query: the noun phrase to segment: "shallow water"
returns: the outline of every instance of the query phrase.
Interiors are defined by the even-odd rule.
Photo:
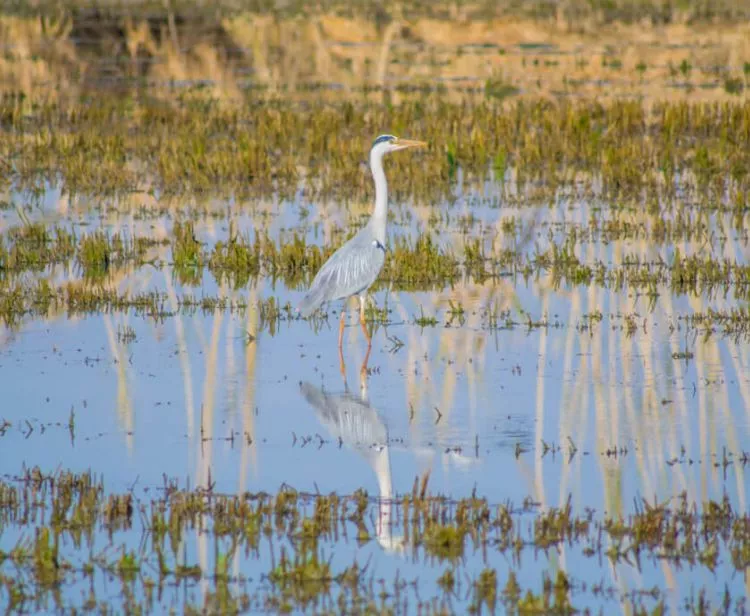
[[[426,5],[413,14],[378,4],[326,15],[288,2],[275,15],[191,10],[188,3],[166,3],[145,22],[135,7],[124,15],[82,11],[43,16],[1,14],[0,92],[11,93],[2,120],[6,137],[21,137],[0,161],[0,242],[29,221],[89,234],[94,231],[157,239],[139,267],[129,262],[87,282],[128,296],[157,292],[161,308],[68,314],[60,305],[0,329],[0,611],[255,612],[298,610],[355,613],[364,606],[406,613],[519,611],[529,590],[540,598],[564,576],[562,596],[578,609],[604,613],[700,613],[706,599],[714,609],[744,613],[750,588],[747,460],[750,453],[750,274],[679,286],[670,268],[678,254],[747,266],[750,260],[745,153],[750,38],[741,7],[643,5],[635,17],[628,3],[605,10],[590,2],[547,3],[533,19],[525,3]],[[335,245],[366,220],[372,205],[352,177],[289,152],[289,170],[277,154],[294,148],[297,135],[276,131],[264,150],[270,164],[243,172],[209,149],[216,134],[185,134],[150,148],[138,114],[179,112],[208,99],[228,111],[269,102],[315,122],[315,113],[363,116],[341,122],[338,142],[358,143],[362,125],[432,142],[407,174],[388,167],[392,193],[389,243],[427,233],[441,249],[465,261],[465,247],[478,238],[494,273],[481,282],[465,273],[450,285],[420,283],[418,292],[379,287],[373,299],[387,314],[375,321],[370,355],[352,305],[347,321],[342,364],[336,345],[340,305],[322,319],[264,320],[263,305],[295,306],[304,291],[267,275],[234,287],[204,268],[192,278],[176,267],[170,242],[177,222],[193,221],[195,236],[207,250],[230,236]],[[331,534],[322,533],[315,548],[333,573],[324,590],[293,601],[273,575],[283,558],[305,554],[304,526],[291,521],[298,510],[308,517],[331,492],[348,501]],[[486,498],[493,517],[484,540],[468,533],[458,553],[427,547],[414,518],[421,484],[437,521],[453,529],[464,497]],[[49,495],[67,471],[92,472],[104,487],[90,535],[75,502],[63,507]],[[494,141],[486,128],[439,109],[448,101],[468,103],[462,110],[524,109],[539,121]],[[215,510],[287,495],[299,491],[288,518],[275,511],[258,528],[222,529]],[[71,258],[66,265],[0,271],[0,282],[81,281],[82,269]],[[538,263],[554,247],[612,278],[583,283]],[[82,108],[112,95],[124,105],[102,106],[95,137],[67,142]],[[390,112],[408,100],[436,114],[430,137]],[[154,511],[162,507],[167,520],[191,494],[202,512],[158,534]],[[567,508],[587,530],[555,539],[542,522]],[[670,551],[666,527],[633,523],[645,510],[676,519],[687,525]],[[215,115],[222,133],[253,132],[265,114]],[[48,527],[65,568],[38,553],[39,539]],[[542,113],[539,103],[587,101],[584,112]],[[176,152],[195,152],[170,172],[146,167]],[[118,197],[71,196],[61,185],[97,192],[138,190]],[[497,572],[492,597],[482,601],[477,583],[490,570]],[[110,498],[132,495],[129,515],[112,515]],[[350,163],[369,182],[364,141]],[[132,179],[110,184],[99,172],[98,161]],[[39,187],[37,173],[58,180],[29,195],[9,182]],[[364,573],[352,587],[338,577],[356,562]],[[121,114],[121,140],[97,140]],[[640,101],[602,116],[596,102]],[[652,158],[642,178],[630,177],[644,149]],[[247,182],[263,198],[226,200],[220,194],[244,194]],[[499,595],[517,578],[521,595],[506,602]],[[634,284],[631,273],[664,275],[658,282]],[[736,321],[713,319],[709,312],[741,311]],[[636,121],[653,103],[678,104]],[[201,307],[201,299],[228,298],[228,306]],[[361,488],[364,524],[351,512]],[[66,160],[39,158],[41,143]],[[498,520],[510,511],[510,545]],[[126,554],[138,563],[137,573],[120,568]],[[449,570],[457,580],[450,592],[439,580]],[[310,199],[311,190],[348,201]],[[200,104],[187,118],[202,127]],[[612,532],[619,523],[632,525],[633,534]],[[188,180],[174,188],[167,177]]]
[[[384,503],[411,491],[415,479],[429,473],[429,490],[455,499],[477,493],[494,504],[534,502],[543,509],[571,504],[577,514],[626,516],[643,502],[676,503],[683,493],[692,504],[727,498],[735,511],[747,511],[744,453],[750,440],[750,351],[745,339],[689,328],[684,316],[742,305],[731,294],[675,295],[664,287],[656,299],[628,290],[556,284],[549,276],[510,275],[480,284],[467,280],[436,292],[377,291],[374,300],[389,309],[388,325],[375,327],[366,377],[359,377],[367,347],[352,309],[345,336],[343,376],[336,347],[338,308],[316,329],[311,322],[283,318],[273,332],[260,326],[256,301],[271,296],[295,304],[303,292],[266,279],[234,291],[205,272],[201,288],[182,287],[169,264],[170,249],[155,249],[161,264],[119,273],[108,283],[132,291],[156,290],[166,294],[168,313],[155,319],[120,312],[70,318],[61,313],[0,331],[1,418],[11,423],[1,437],[0,473],[11,477],[21,466],[94,472],[105,478],[107,491],[145,493],[172,478],[187,486],[210,486],[219,493],[273,492],[286,485],[305,492],[350,494],[360,488],[381,499],[371,517],[376,540],[360,546],[351,540],[325,546],[334,568],[370,559],[373,575],[421,580],[420,592],[433,595],[445,564],[401,554],[398,510],[386,512],[393,525],[378,524]],[[747,593],[748,583],[724,557],[714,571],[665,561],[604,563],[583,555],[581,545],[571,544],[543,555],[529,553],[517,564],[502,554],[468,550],[460,568],[473,579],[485,566],[496,568],[501,583],[513,569],[524,587],[539,587],[542,572],[562,568],[577,582],[601,583],[613,593],[571,592],[577,606],[614,609],[636,588],[660,586],[670,610],[679,609],[699,586],[717,603],[726,587],[735,598]],[[464,188],[456,205],[393,204],[392,238],[430,228],[430,214],[474,215],[489,242],[503,217],[514,216],[534,229],[534,241],[520,248],[528,252],[561,239],[572,226],[585,227],[592,210],[587,203],[561,198],[551,207],[514,209],[503,201],[503,188]],[[261,225],[273,240],[296,231],[322,244],[338,226],[357,219],[347,206],[271,202],[267,204],[218,204],[242,233],[253,234]],[[138,235],[169,236],[173,215],[142,220],[124,207],[94,217],[85,205],[68,203],[52,190],[34,217]],[[597,237],[576,247],[583,262],[619,262],[624,252],[668,260],[673,248],[640,240],[604,241]],[[257,555],[236,555],[231,567],[250,580],[232,582],[239,588],[261,585],[279,546],[265,546]],[[180,311],[179,298],[184,295],[228,296],[247,305],[245,311]],[[729,238],[715,247],[716,254],[747,263],[747,242],[717,214],[709,222]],[[186,562],[199,562],[205,571],[216,564],[205,534],[197,530],[182,547]],[[196,221],[196,235],[209,244],[228,236],[228,220],[209,218]],[[205,580],[159,600],[162,606],[201,601],[209,589]],[[442,247],[461,246],[463,235],[448,226],[439,235]],[[63,589],[70,603],[76,605],[90,582],[82,580]],[[23,530],[10,524],[0,537],[11,546]],[[119,540],[134,548],[142,541],[135,530]],[[680,245],[683,255],[706,247],[687,240]],[[451,609],[465,609],[467,597],[457,592]],[[436,316],[436,325],[419,325],[420,315]],[[75,270],[51,273],[58,280],[76,276]],[[96,582],[106,596],[106,575]],[[509,315],[492,322],[492,311]],[[451,301],[464,312],[451,314]]]

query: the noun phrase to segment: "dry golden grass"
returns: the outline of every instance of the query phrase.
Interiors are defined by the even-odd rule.
[[[170,20],[148,22],[129,15],[113,20],[117,28],[104,28],[93,36],[90,27],[65,13],[46,19],[0,15],[0,38],[6,42],[6,52],[0,59],[0,91],[44,91],[51,96],[76,95],[87,88],[142,85],[175,86],[199,83],[217,98],[236,98],[244,88],[257,87],[286,92],[324,85],[322,96],[342,97],[373,85],[397,90],[395,102],[403,95],[404,85],[443,90],[449,97],[491,91],[494,96],[530,95],[610,98],[627,96],[655,100],[715,101],[745,97],[750,76],[750,22],[647,25],[616,22],[598,26],[508,17],[476,20],[401,17],[396,13],[386,26],[363,16],[317,15],[310,17],[244,13],[221,17],[206,26],[187,19],[181,26]],[[174,88],[161,88],[165,97],[174,97]],[[82,31],[87,37],[85,46],[80,44]]]

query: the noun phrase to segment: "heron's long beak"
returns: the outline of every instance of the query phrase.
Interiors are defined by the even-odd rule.
[[[412,147],[422,148],[427,147],[427,143],[422,141],[404,139],[398,138],[397,145],[405,148]]]

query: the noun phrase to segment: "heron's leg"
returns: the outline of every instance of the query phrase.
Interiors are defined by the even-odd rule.
[[[342,347],[346,313],[347,303],[346,300],[342,307],[340,320],[338,342],[338,346],[340,365],[340,371],[346,384],[346,372],[343,352]]]
[[[360,324],[363,332],[368,342],[368,355],[371,344],[371,337],[369,333],[366,325],[365,316],[365,306],[367,298],[366,295],[359,295],[360,303]]]
[[[361,400],[365,401],[368,399],[367,386],[367,372],[366,368],[367,356],[363,365],[360,370],[360,396]]]
[[[345,322],[346,310],[346,305],[345,303],[343,308],[342,308],[339,328],[338,347],[341,352],[342,347]]]
[[[368,337],[368,344],[364,360],[361,366],[360,370],[361,388],[363,387],[366,392],[366,379],[369,359],[371,351],[371,345]],[[364,381],[364,387],[362,384]]]

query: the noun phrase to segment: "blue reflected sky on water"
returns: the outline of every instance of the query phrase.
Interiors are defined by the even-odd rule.
[[[214,483],[218,492],[275,491],[285,484],[304,491],[350,493],[360,488],[386,500],[411,490],[415,479],[429,472],[429,490],[456,498],[478,493],[493,503],[521,503],[528,498],[544,507],[563,506],[569,497],[575,510],[626,516],[641,499],[662,502],[686,492],[692,503],[727,497],[737,511],[747,510],[747,479],[740,459],[750,440],[750,351],[745,341],[719,335],[706,338],[686,329],[679,316],[738,305],[731,295],[716,297],[660,296],[655,304],[632,292],[554,285],[547,279],[506,278],[480,285],[467,280],[438,292],[377,292],[377,304],[389,303],[390,324],[376,329],[365,381],[358,376],[366,345],[352,313],[345,335],[346,381],[340,374],[335,313],[318,331],[304,320],[282,320],[274,334],[259,326],[255,301],[272,295],[294,303],[301,293],[264,280],[235,292],[206,274],[201,288],[182,288],[168,267],[169,249],[163,251],[164,266],[127,273],[117,283],[121,289],[164,291],[173,310],[181,293],[230,296],[249,304],[245,312],[180,313],[159,320],[122,313],[26,321],[18,331],[3,330],[0,340],[1,417],[12,423],[2,438],[1,473],[13,475],[24,465],[45,469],[94,470],[112,491],[160,486],[166,476],[192,486]],[[574,572],[583,580],[602,578],[623,591],[648,581],[675,589],[672,606],[692,584],[710,583],[706,573],[649,563],[640,572],[626,565],[603,567],[582,555],[580,546],[515,566],[522,586],[537,584],[548,562]],[[325,423],[302,394],[301,382],[326,394],[363,395],[387,433],[385,442],[348,441]],[[335,560],[346,566],[354,553],[372,559],[383,572],[417,576],[425,564],[398,554],[393,536],[381,541],[335,549]],[[136,233],[169,234],[170,221],[121,220],[120,214],[95,224]],[[582,255],[611,260],[619,249],[658,255],[670,249],[634,242],[627,246],[583,245]],[[467,556],[464,567],[472,576],[489,563],[502,579],[511,566],[502,555],[473,553]],[[271,237],[295,231],[289,205],[281,216],[266,219]],[[571,224],[586,218],[586,212],[568,203],[544,215]],[[745,582],[724,561],[714,575],[736,592],[744,592]],[[303,227],[312,242],[329,237],[335,225],[326,218]],[[205,221],[198,228],[208,243],[226,235],[227,224]],[[491,327],[487,312],[509,310],[516,325]],[[188,546],[195,559],[212,559],[198,536]],[[263,572],[264,558],[234,563],[245,572]],[[744,260],[745,248],[737,238],[721,247]],[[436,326],[419,326],[416,318],[423,312],[437,317]],[[449,301],[462,303],[465,316],[451,320]],[[413,220],[393,232],[410,234],[425,223]],[[462,241],[460,232],[441,236],[443,246]],[[471,211],[488,220],[496,209],[476,208]],[[249,218],[237,215],[237,225],[251,233]],[[592,325],[586,316],[601,311],[602,321]],[[136,335],[131,342],[120,335],[130,326]],[[528,327],[526,314],[547,325]],[[539,212],[514,213],[532,222]],[[75,417],[74,435],[67,425],[72,411]],[[57,270],[59,280],[73,274]],[[551,241],[547,230],[537,240]]]
[[[371,495],[387,498],[410,491],[416,477],[430,471],[430,490],[457,498],[475,491],[495,503],[521,503],[527,496],[545,506],[562,506],[570,495],[574,508],[627,515],[635,498],[664,501],[685,491],[698,502],[727,496],[740,511],[746,507],[744,469],[736,462],[724,471],[714,466],[717,452],[739,453],[749,434],[744,394],[748,387],[747,372],[732,370],[747,359],[744,348],[719,340],[674,374],[668,337],[654,354],[670,361],[648,367],[636,334],[623,352],[619,335],[596,351],[580,341],[567,356],[563,341],[568,329],[483,331],[466,328],[422,328],[409,324],[388,327],[388,333],[419,347],[389,353],[384,331],[376,333],[365,397],[388,431],[386,443],[339,442],[300,393],[300,382],[307,382],[329,394],[345,390],[335,347],[335,327],[315,334],[305,322],[284,323],[275,337],[261,331],[254,343],[244,342],[245,317],[215,314],[174,317],[161,324],[130,318],[137,340],[128,344],[117,341],[117,327],[126,317],[115,315],[29,325],[0,355],[4,386],[4,417],[14,424],[3,438],[3,472],[15,472],[19,461],[47,469],[95,470],[113,491],[162,485],[164,475],[190,485],[206,485],[209,475],[219,492],[274,490],[286,484],[304,491],[350,493],[363,486]],[[598,575],[624,590],[643,584],[643,577],[684,589],[696,580],[688,569],[640,571],[624,565],[600,572],[597,563],[581,555],[579,545],[552,559],[584,580]],[[343,568],[350,557],[372,557],[379,572],[418,576],[424,565],[370,543],[363,548],[350,543],[332,550]],[[351,326],[346,335],[347,383],[351,396],[362,394],[358,366],[366,351],[357,327]],[[464,569],[473,576],[489,563],[506,573],[512,565],[496,554],[488,557],[469,551]],[[521,584],[538,584],[541,560],[513,564]],[[743,581],[725,563],[720,575],[742,593]],[[264,570],[258,561],[237,564],[246,575]],[[385,447],[386,464],[372,462],[373,446]],[[598,373],[591,359],[594,352],[602,352],[606,362]],[[541,440],[562,450],[542,456]],[[71,407],[76,415],[73,441],[67,424]],[[200,558],[201,544],[197,537],[188,554]],[[615,458],[604,453],[610,447],[629,449]],[[538,350],[543,343],[549,349],[542,366]],[[568,435],[579,449],[571,461]],[[475,355],[470,365],[461,352],[465,347]],[[625,364],[642,366],[626,374]]]
[[[432,488],[460,497],[476,488],[495,502],[531,496],[550,505],[560,504],[563,484],[580,507],[605,508],[611,477],[617,477],[619,501],[629,503],[634,496],[666,498],[686,488],[693,498],[719,498],[725,491],[741,506],[745,501],[743,476],[735,464],[724,477],[713,465],[715,455],[740,454],[748,436],[746,347],[724,338],[696,344],[692,360],[673,360],[671,350],[682,343],[680,333],[626,335],[604,325],[594,337],[564,325],[528,330],[525,326],[489,331],[480,326],[446,327],[443,319],[435,328],[402,321],[376,331],[366,384],[368,397],[387,425],[394,457],[395,490],[409,490],[416,475],[430,469]],[[363,485],[375,490],[377,484],[351,452],[332,443],[299,393],[303,380],[333,392],[345,389],[336,348],[335,321],[316,332],[304,321],[282,322],[275,336],[261,330],[254,342],[246,343],[247,315],[225,313],[170,316],[162,322],[116,314],[29,324],[7,341],[0,356],[6,400],[4,418],[20,426],[5,436],[6,463],[19,460],[45,467],[97,468],[113,490],[133,482],[158,483],[163,474],[200,482],[209,470],[223,491],[273,489],[285,482],[301,489],[349,491]],[[344,334],[348,389],[360,390],[359,369],[366,343],[353,322]],[[399,294],[407,315],[417,314],[417,303],[407,294]],[[25,420],[33,425],[62,423],[25,437]],[[566,324],[572,315],[552,299],[557,321]],[[76,419],[75,443],[71,443],[66,425],[72,408]],[[135,340],[127,343],[117,335],[126,325],[134,328]],[[605,453],[614,448],[629,450],[616,458]],[[542,441],[552,449],[542,458]],[[406,342],[395,351],[391,339]],[[571,462],[567,459],[573,446],[578,450]]]

